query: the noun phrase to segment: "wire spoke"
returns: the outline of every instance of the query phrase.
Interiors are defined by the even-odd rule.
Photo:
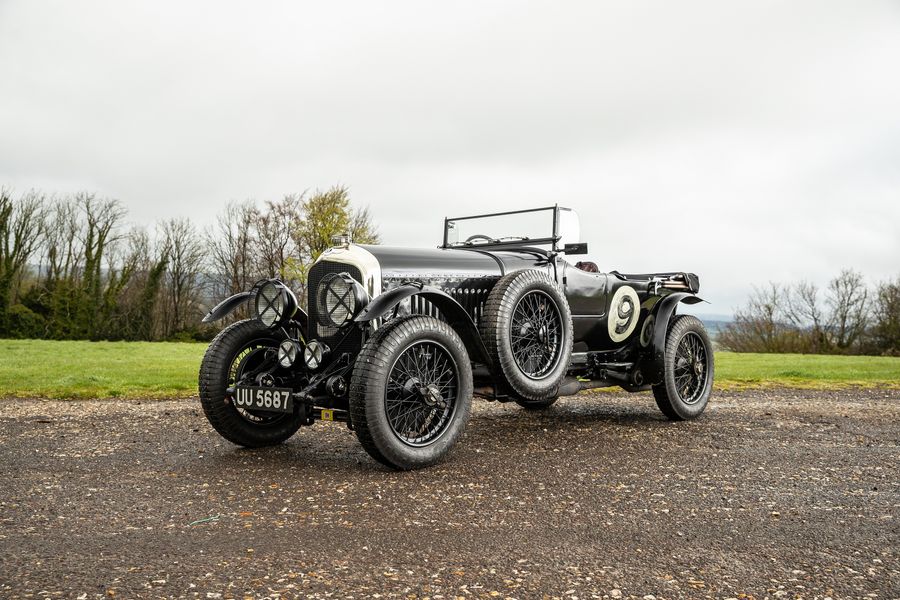
[[[513,359],[525,375],[537,379],[547,376],[557,365],[561,352],[561,344],[562,318],[558,308],[550,296],[540,290],[533,290],[525,294],[519,301],[514,309],[510,325],[510,339]]]
[[[412,344],[401,353],[390,370],[384,400],[388,421],[395,435],[405,443],[415,446],[425,446],[435,441],[445,430],[455,410],[458,392],[458,373],[455,362],[447,349],[437,342],[425,340]]]
[[[679,342],[675,354],[673,368],[673,376],[675,387],[682,401],[688,404],[693,404],[699,401],[706,389],[709,357],[708,351],[702,339],[695,332],[687,332]]]

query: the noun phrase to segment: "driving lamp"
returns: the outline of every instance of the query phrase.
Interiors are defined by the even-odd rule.
[[[310,370],[314,370],[321,366],[329,350],[328,346],[316,340],[311,340],[306,346],[303,352],[303,358],[306,365]]]
[[[292,366],[296,361],[299,355],[299,345],[296,341],[288,339],[280,343],[278,350],[278,362],[281,367],[288,368]]]
[[[282,324],[293,316],[297,307],[297,298],[290,289],[278,280],[267,280],[258,283],[255,287],[255,292],[251,303],[253,316],[257,319],[266,327],[272,327]]]

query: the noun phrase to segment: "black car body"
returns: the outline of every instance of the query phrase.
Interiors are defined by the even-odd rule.
[[[244,445],[264,445],[318,418],[347,421],[374,458],[397,469],[424,466],[442,458],[463,430],[472,394],[498,401],[511,400],[532,409],[549,407],[558,397],[589,388],[618,385],[629,391],[651,390],[665,415],[675,420],[697,417],[706,405],[713,381],[713,350],[702,324],[692,317],[675,316],[680,303],[698,303],[699,279],[692,273],[670,272],[646,274],[600,273],[593,263],[573,262],[566,255],[587,253],[578,237],[577,216],[567,208],[555,207],[444,220],[444,240],[439,248],[419,249],[356,245],[343,240],[321,255],[308,272],[307,311],[298,308],[292,292],[279,281],[263,281],[250,292],[228,299],[211,311],[206,320],[218,319],[246,300],[257,318],[241,338],[263,339],[250,363],[242,362],[223,375],[224,354],[237,352],[241,343],[213,341],[201,374],[201,399],[213,425],[227,438]],[[272,437],[236,433],[233,416],[223,417],[224,406],[258,429],[273,420],[292,424]],[[496,236],[481,232],[519,217],[545,234]],[[279,390],[284,400],[277,412],[265,403],[265,389]],[[460,242],[459,232],[466,229],[476,232]],[[243,397],[245,404],[237,407],[234,399]]]

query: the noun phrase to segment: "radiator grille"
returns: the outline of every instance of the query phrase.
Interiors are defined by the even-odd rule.
[[[307,295],[308,299],[309,329],[309,339],[318,339],[328,345],[335,353],[347,351],[358,351],[362,343],[362,331],[354,325],[346,325],[340,329],[336,327],[320,323],[317,302],[319,284],[327,274],[347,273],[358,282],[362,283],[362,277],[359,269],[351,265],[329,261],[320,261],[311,268],[308,277]]]

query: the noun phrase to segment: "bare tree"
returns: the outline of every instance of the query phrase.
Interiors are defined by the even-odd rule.
[[[134,228],[127,234],[127,247],[124,251],[124,263],[131,266],[132,274],[117,299],[117,305],[110,321],[109,331],[115,332],[119,338],[133,340],[153,340],[155,323],[157,318],[155,307],[159,289],[158,282],[150,293],[152,301],[148,303],[144,300],[151,284],[151,274],[156,263],[156,251],[149,235],[144,228]]]
[[[368,207],[354,209],[351,219],[350,228],[352,239],[355,243],[362,244],[376,244],[380,243],[380,237],[371,215]]]
[[[778,284],[770,282],[767,288],[754,288],[746,307],[737,311],[733,322],[728,324],[720,333],[717,341],[726,349],[739,352],[793,352],[798,350],[798,329],[791,323],[787,308],[787,291]]]
[[[75,195],[75,202],[81,212],[83,224],[81,241],[84,255],[84,263],[78,321],[77,325],[86,337],[94,337],[99,326],[101,314],[124,284],[129,274],[124,272],[116,273],[113,262],[107,262],[107,271],[105,279],[103,271],[104,262],[113,251],[113,245],[121,239],[118,228],[126,213],[119,201],[107,199],[98,199],[94,194],[80,193]]]
[[[192,222],[186,219],[173,219],[163,223],[161,227],[167,265],[166,280],[166,295],[164,327],[164,336],[167,337],[193,324],[197,316],[202,274],[206,252],[203,239]]]
[[[296,255],[297,251],[293,233],[300,221],[301,199],[295,195],[286,195],[279,201],[267,201],[264,210],[258,212],[256,216],[256,252],[258,269],[261,274],[270,278],[279,278],[283,280],[288,278],[286,267],[290,258]]]
[[[259,277],[253,252],[256,244],[255,237],[255,225],[257,218],[257,210],[251,202],[228,204],[223,212],[217,217],[215,225],[206,233],[211,264],[215,280],[216,294],[220,296],[238,293],[250,287]]]
[[[874,352],[894,356],[900,356],[900,276],[896,280],[884,282],[878,285],[874,294],[872,316],[871,340]]]
[[[61,200],[57,199],[53,203],[48,212],[46,223],[46,231],[44,249],[44,256],[42,260],[42,270],[49,286],[59,280],[73,277],[80,269],[82,254],[80,247],[81,225],[75,204],[68,200]]]
[[[835,347],[840,350],[845,352],[859,341],[866,328],[867,320],[868,293],[862,275],[850,269],[845,269],[836,277],[829,282],[826,299],[826,304],[830,310],[829,328]]]
[[[803,332],[802,337],[805,341],[801,350],[805,352],[818,353],[827,351],[831,345],[826,328],[826,316],[820,304],[819,289],[815,284],[805,281],[801,281],[789,289],[785,296],[785,304],[786,314],[791,323],[799,330]]]

